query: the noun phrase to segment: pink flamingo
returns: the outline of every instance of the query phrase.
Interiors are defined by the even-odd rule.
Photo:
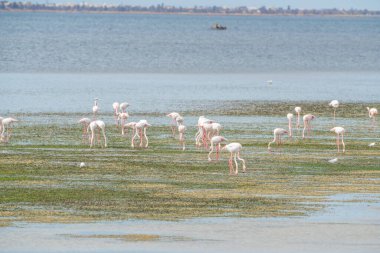
[[[298,130],[300,127],[300,119],[301,107],[295,107],[295,109],[294,109],[297,114],[297,119],[296,126]]]
[[[292,113],[288,113],[287,115],[288,121],[288,131],[290,139],[292,139],[292,121],[293,115]]]
[[[122,135],[125,135],[125,128],[130,128],[132,129],[131,140],[131,146],[133,149],[134,145],[134,140],[136,132],[136,126],[137,122],[130,122],[126,124],[122,127]]]
[[[129,116],[128,112],[119,112],[117,120],[121,122],[121,126],[124,126],[126,121],[128,120]]]
[[[367,107],[368,112],[369,114],[369,118],[373,119],[372,120],[372,126],[374,129],[375,125],[375,118],[378,113],[378,110],[375,108],[371,108]]]
[[[176,130],[177,123],[176,120],[177,117],[180,117],[180,114],[176,112],[172,112],[166,115],[166,116],[172,119],[171,127],[172,133],[173,138],[175,138]]]
[[[126,108],[130,105],[126,102],[124,102],[120,104],[120,108],[121,112],[126,112]]]
[[[178,126],[179,140],[181,146],[182,144],[182,149],[184,152],[185,148],[185,136],[186,126],[184,124],[184,120],[182,116],[178,116],[175,120],[176,120]]]
[[[180,144],[182,145],[182,149],[184,152],[185,148],[185,135],[184,135],[186,130],[186,126],[181,124],[181,125],[178,126],[179,138]]]
[[[89,123],[90,125],[91,119],[87,118],[83,118],[79,120],[78,123],[81,123],[83,127],[82,134],[82,142],[85,143],[88,139],[88,135],[87,130]]]
[[[94,101],[94,106],[92,107],[93,115],[94,120],[96,120],[99,109],[98,102],[98,98],[95,98]]]
[[[230,175],[237,175],[238,173],[238,164],[236,160],[237,159],[241,161],[242,161],[243,168],[243,172],[246,172],[246,169],[245,160],[240,157],[240,152],[242,149],[242,145],[239,143],[231,143],[226,145],[221,149],[224,150],[228,150],[230,153],[229,165],[229,169]],[[234,161],[236,166],[236,170],[234,170],[234,167],[232,162],[233,158],[234,156]]]
[[[336,110],[339,106],[339,104],[338,100],[332,100],[329,104],[329,106],[333,107],[334,111],[333,118],[334,116],[334,126],[335,124],[335,120]]]
[[[140,137],[140,147],[143,147],[143,135],[146,141],[146,142],[144,147],[147,148],[148,146],[148,139],[146,133],[146,128],[152,126],[145,120],[140,120],[140,121],[136,123],[135,128],[135,134],[132,139],[132,147],[134,147],[134,141],[135,137]]]
[[[209,137],[213,130],[213,126],[212,123],[205,122],[202,126],[202,142],[205,149],[208,150],[208,142],[210,139]]]
[[[1,142],[3,142],[8,143],[10,139],[12,132],[12,126],[11,128],[12,123],[17,122],[18,122],[18,120],[10,117],[6,118],[2,118],[1,121],[1,128],[2,130],[0,138]]]
[[[311,121],[315,119],[316,117],[314,115],[310,114],[307,114],[303,116],[304,127],[302,137],[304,140],[305,136],[305,132],[307,129],[307,137],[309,138],[311,134]]]
[[[273,141],[269,142],[268,147],[268,151],[272,153],[271,144],[276,143],[278,144],[276,145],[281,145],[282,143],[281,136],[285,134],[288,134],[288,131],[282,128],[277,128],[273,130],[274,137]]]
[[[335,132],[336,134],[336,143],[338,150],[338,154],[340,151],[339,147],[340,145],[339,140],[339,136],[341,136],[342,143],[343,149],[343,154],[345,151],[345,144],[343,138],[345,131],[346,130],[342,127],[335,127],[329,130],[332,132]]]
[[[116,127],[118,127],[119,123],[118,117],[119,113],[119,106],[120,106],[118,102],[114,102],[112,105],[114,111],[114,115]]]
[[[221,124],[214,122],[212,123],[211,124],[211,131],[210,129],[208,136],[208,138],[210,141],[213,136],[217,136],[221,133],[220,132],[222,129],[223,128]]]
[[[198,120],[198,125],[197,123],[198,130],[195,135],[195,143],[198,148],[201,144],[201,142],[200,141],[203,134],[201,125],[202,125],[204,121],[208,121],[207,120],[204,116],[200,116]]]
[[[212,130],[212,125],[213,121],[208,119],[203,116],[200,116],[198,120],[198,131],[196,134],[196,146],[201,146],[203,142],[203,144],[206,149],[208,149],[207,136],[208,131]],[[201,141],[202,139],[202,143]]]
[[[104,139],[104,147],[107,147],[107,139],[105,133],[105,124],[103,121],[99,120],[94,120],[96,121],[93,121],[89,124],[87,129],[87,133],[91,130],[90,144],[90,148],[92,148],[94,144],[94,139],[96,130],[98,129],[99,131],[99,135],[98,137],[100,141],[100,131],[101,129]]]
[[[178,126],[184,123],[184,118],[181,116],[176,117],[175,119],[177,126]]]
[[[222,136],[215,136],[211,138],[211,142],[210,147],[211,145],[210,151],[208,155],[208,161],[212,161],[211,156],[212,153],[214,149],[214,145],[215,143],[216,153],[216,160],[220,159],[219,158],[219,153],[222,141],[223,142],[228,140]]]
[[[125,135],[126,134],[125,129],[128,128],[126,129],[131,128],[132,130],[132,135],[130,136],[134,136],[135,132],[135,125],[138,123],[136,122],[131,122],[124,124],[122,127],[122,135]]]

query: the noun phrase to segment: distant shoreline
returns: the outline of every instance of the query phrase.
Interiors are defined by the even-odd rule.
[[[77,11],[73,10],[69,11],[65,10],[47,10],[11,9],[0,9],[0,13],[55,13],[82,14],[112,14],[135,15],[168,15],[191,16],[237,16],[250,17],[248,16],[257,17],[269,17],[273,16],[286,17],[354,17],[369,17],[380,18],[380,15],[345,14],[255,14],[231,13],[200,13],[178,12],[163,12],[141,11],[95,11],[85,10]]]

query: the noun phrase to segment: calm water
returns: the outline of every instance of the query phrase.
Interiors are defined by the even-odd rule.
[[[139,15],[56,13],[0,13],[0,102],[0,114],[10,114],[14,112],[84,112],[91,111],[93,97],[99,97],[103,112],[110,110],[113,101],[128,101],[131,105],[130,110],[136,112],[162,112],[175,110],[194,109],[206,106],[216,101],[243,100],[315,101],[336,99],[346,101],[379,102],[380,96],[380,18],[363,17],[359,18],[313,17],[224,17],[157,15]],[[208,28],[216,21],[229,27],[227,31],[214,31]],[[267,85],[267,80],[273,80],[273,85]]]
[[[0,114],[10,114],[14,112],[92,112],[93,98],[100,98],[99,104],[101,112],[112,112],[112,103],[116,101],[122,102],[127,101],[130,105],[129,109],[130,113],[184,111],[202,109],[219,104],[223,107],[223,101],[239,100],[252,101],[316,101],[337,99],[342,102],[355,101],[364,101],[369,103],[380,100],[380,73],[372,72],[352,73],[335,72],[331,73],[284,73],[274,74],[270,73],[258,74],[103,74],[90,73],[78,74],[0,73]],[[267,79],[273,79],[272,85],[267,85]]]
[[[364,17],[360,18],[312,17],[219,17],[163,15],[125,15],[50,13],[0,13],[0,54],[1,58],[0,65],[1,72],[130,72],[171,72],[246,72],[275,71],[335,71],[380,70],[380,18]],[[228,27],[227,31],[215,31],[208,28],[217,21]]]

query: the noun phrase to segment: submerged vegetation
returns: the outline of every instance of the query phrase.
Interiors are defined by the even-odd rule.
[[[353,104],[343,105],[337,112],[337,124],[343,123],[347,131],[345,154],[336,154],[335,135],[328,130],[332,127],[332,111],[323,105],[303,105],[304,112],[316,112],[317,118],[313,124],[313,137],[309,140],[300,139],[301,131],[295,130],[293,140],[285,137],[283,147],[272,146],[275,152],[271,154],[267,150],[267,144],[271,140],[273,127],[287,127],[286,113],[291,111],[294,105],[290,103],[254,104],[250,107],[244,101],[224,105],[224,109],[208,108],[210,118],[222,118],[224,127],[222,133],[229,141],[240,142],[243,146],[242,158],[246,159],[248,172],[233,176],[228,175],[228,153],[223,153],[220,161],[207,162],[207,152],[194,146],[194,135],[196,131],[193,122],[197,117],[186,117],[207,112],[201,111],[183,113],[188,130],[186,134],[187,149],[183,152],[177,140],[173,139],[168,125],[170,120],[163,115],[150,114],[152,127],[148,129],[149,147],[145,149],[130,147],[130,133],[124,138],[112,123],[112,114],[105,119],[107,126],[108,148],[90,148],[81,142],[81,126],[77,124],[78,114],[51,115],[24,114],[21,122],[15,126],[10,144],[0,144],[0,226],[7,226],[16,221],[49,222],[82,222],[100,220],[153,219],[173,220],[197,217],[264,217],[306,215],[323,207],[327,202],[330,195],[346,193],[380,194],[380,146],[368,147],[369,142],[378,142],[378,130],[370,127],[368,115],[361,109],[365,105]],[[57,124],[59,117],[66,119],[67,124]],[[334,157],[338,157],[338,162],[333,164],[327,162]],[[54,120],[41,122],[41,118],[50,118]],[[86,163],[85,167],[78,167],[81,162]],[[141,240],[145,239],[123,238],[129,240]],[[241,110],[243,103],[248,110]]]

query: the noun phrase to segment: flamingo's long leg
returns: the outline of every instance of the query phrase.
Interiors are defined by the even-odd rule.
[[[234,161],[236,166],[235,175],[239,174],[238,173],[238,168],[237,157],[237,153],[235,153],[234,156]]]
[[[242,160],[243,166],[243,172],[246,172],[246,167],[245,160],[240,157],[240,152],[237,153],[237,157],[241,162]]]

